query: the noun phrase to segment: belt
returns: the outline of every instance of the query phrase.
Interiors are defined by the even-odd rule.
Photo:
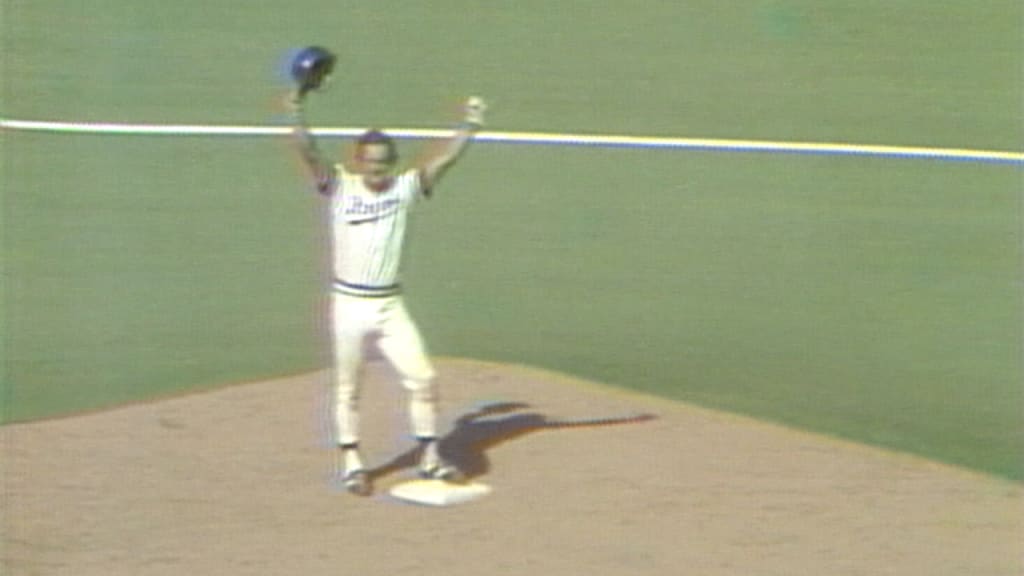
[[[343,281],[339,279],[335,279],[332,284],[332,290],[346,295],[369,298],[380,298],[396,296],[401,293],[401,287],[398,283],[386,286],[376,286],[356,284]]]

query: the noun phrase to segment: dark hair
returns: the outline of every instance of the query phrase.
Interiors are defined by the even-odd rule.
[[[368,145],[387,145],[389,152],[389,160],[393,160],[397,158],[397,148],[394,140],[382,131],[378,129],[369,129],[360,136],[356,142],[357,150],[362,147]]]

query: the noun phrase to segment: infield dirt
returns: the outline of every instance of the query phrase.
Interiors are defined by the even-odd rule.
[[[493,487],[493,493],[480,501],[444,509],[405,505],[386,497],[386,488],[410,476],[413,460],[400,387],[382,364],[368,365],[363,415],[365,457],[375,468],[376,496],[363,499],[343,493],[331,480],[333,456],[325,436],[326,372],[242,385],[98,413],[0,428],[3,492],[2,573],[10,576],[64,574],[77,576],[214,574],[387,575],[684,575],[1024,575],[1024,498],[1019,484],[926,461],[701,408],[628,393],[531,368],[449,359],[438,361],[447,425],[446,450],[472,477]]]

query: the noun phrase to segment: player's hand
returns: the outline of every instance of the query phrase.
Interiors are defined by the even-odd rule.
[[[327,83],[329,75],[322,72],[311,72],[308,76],[307,75],[295,90],[304,97],[308,93],[316,91],[324,87]]]
[[[302,114],[305,97],[305,93],[299,89],[294,89],[285,94],[283,101],[286,110],[293,115]]]
[[[487,106],[483,99],[476,96],[468,98],[464,106],[464,122],[473,125],[477,127],[481,127],[485,124],[484,120],[484,116]]]

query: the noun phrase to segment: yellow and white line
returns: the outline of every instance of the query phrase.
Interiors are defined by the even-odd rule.
[[[795,154],[883,157],[891,158],[998,163],[1024,165],[1024,152],[1011,151],[819,142],[793,142],[761,140],[660,137],[598,134],[575,134],[532,132],[488,132],[477,133],[477,141],[497,143],[628,148],[676,149],[718,152],[784,153]],[[146,124],[46,121],[0,119],[0,126],[3,130],[66,133],[189,136],[282,136],[291,133],[288,126],[164,124]],[[385,130],[397,138],[414,139],[433,139],[449,136],[450,130],[390,128]],[[354,138],[366,129],[357,127],[329,127],[310,130],[317,136]]]

